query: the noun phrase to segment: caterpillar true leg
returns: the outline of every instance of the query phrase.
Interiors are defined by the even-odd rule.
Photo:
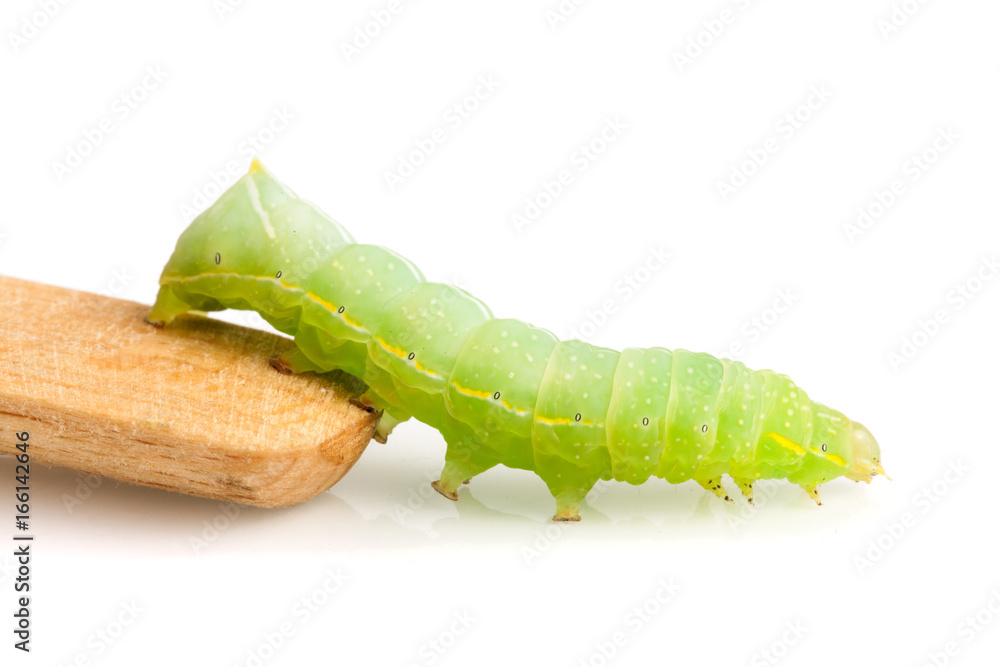
[[[753,494],[753,485],[754,481],[750,479],[734,477],[734,481],[738,486],[749,504],[754,505]]]
[[[721,483],[721,478],[712,478],[714,479],[702,480],[696,480],[702,487],[727,502],[733,502],[726,490]]]
[[[802,485],[803,490],[805,490],[816,504],[820,507],[822,504],[817,489],[816,485]]]

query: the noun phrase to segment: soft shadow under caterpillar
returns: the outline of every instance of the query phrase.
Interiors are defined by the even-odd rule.
[[[534,471],[547,485],[556,501],[555,520],[578,520],[580,503],[599,478],[639,484],[655,475],[676,484],[691,478],[719,497],[730,500],[720,480],[728,472],[751,503],[754,480],[781,477],[803,487],[818,504],[817,486],[839,476],[866,482],[882,472],[879,447],[867,428],[812,400],[787,377],[770,371],[752,371],[740,362],[682,350],[628,348],[620,352],[577,341],[558,341],[552,333],[517,320],[495,318],[483,303],[454,286],[428,282],[413,264],[386,248],[356,243],[344,228],[280,183],[255,159],[248,172],[184,230],[160,280],[161,287],[147,321],[161,326],[188,310],[253,309],[279,330],[295,337],[296,351],[271,363],[286,372],[343,370],[360,378],[370,387],[363,397],[365,404],[383,411],[377,437],[383,441],[394,425],[412,416],[438,429],[447,443],[444,469],[434,488],[453,501],[460,484],[497,464]]]

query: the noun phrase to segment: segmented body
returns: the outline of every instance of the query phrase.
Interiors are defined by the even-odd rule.
[[[293,372],[343,370],[362,378],[369,388],[363,399],[384,412],[381,433],[412,416],[440,430],[447,443],[446,462],[436,488],[452,500],[461,483],[499,463],[539,474],[557,501],[556,519],[577,519],[580,501],[600,478],[639,484],[654,476],[676,483],[691,479],[728,500],[719,479],[728,472],[750,499],[753,481],[763,478],[786,478],[814,495],[816,485],[844,474],[865,481],[881,470],[874,441],[861,443],[860,428],[840,413],[810,400],[788,377],[769,371],[752,371],[739,362],[681,350],[629,348],[619,352],[578,341],[559,341],[552,333],[517,320],[494,318],[485,304],[455,286],[428,282],[411,262],[383,247],[357,244],[342,226],[293,193],[255,161],[250,170],[184,231],[161,279],[161,290],[147,320],[160,325],[189,310],[253,309],[278,330],[294,336],[298,349],[276,363]]]

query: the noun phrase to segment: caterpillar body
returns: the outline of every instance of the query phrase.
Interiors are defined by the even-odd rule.
[[[159,293],[146,321],[161,326],[189,310],[251,309],[297,342],[295,350],[270,362],[285,372],[342,370],[361,378],[368,386],[363,403],[383,412],[375,438],[383,440],[397,423],[412,417],[439,429],[447,444],[444,467],[433,488],[454,501],[462,483],[498,464],[536,472],[556,499],[556,520],[578,520],[581,501],[599,479],[641,484],[653,475],[677,483],[692,479],[724,500],[730,500],[720,478],[728,473],[751,503],[753,482],[763,478],[782,478],[801,486],[818,503],[817,486],[839,476],[865,482],[882,473],[879,446],[866,427],[815,401],[786,376],[770,371],[752,371],[740,362],[682,350],[628,348],[620,352],[574,340],[560,341],[548,331],[517,320],[494,318],[485,304],[457,287],[427,281],[412,263],[384,247],[360,244],[340,225],[275,179],[256,159],[248,172],[184,230],[161,276]]]

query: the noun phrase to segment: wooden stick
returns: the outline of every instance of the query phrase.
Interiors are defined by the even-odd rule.
[[[268,358],[294,346],[290,339],[198,316],[184,316],[160,330],[142,321],[149,306],[0,276],[0,453],[16,454],[17,432],[29,431],[31,462],[60,466],[194,495],[265,507],[281,507],[301,502],[328,489],[350,469],[371,439],[379,418],[350,402],[364,387],[356,378],[342,374],[284,376],[269,367]]]

